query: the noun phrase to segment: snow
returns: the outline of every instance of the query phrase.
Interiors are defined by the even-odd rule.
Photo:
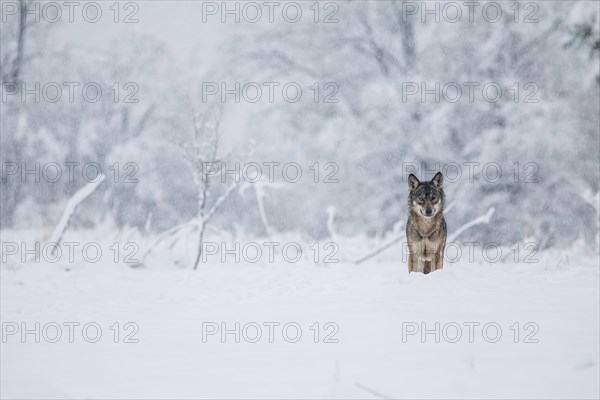
[[[539,264],[457,262],[429,275],[408,274],[403,262],[373,261],[359,265],[348,263],[317,265],[303,261],[297,264],[204,264],[197,271],[158,265],[135,269],[112,263],[75,265],[67,271],[60,264],[7,264],[1,268],[1,310],[4,333],[6,322],[26,322],[28,330],[39,324],[77,322],[73,343],[69,343],[66,327],[58,343],[48,343],[43,336],[38,344],[30,334],[22,344],[19,335],[7,336],[2,345],[1,394],[3,398],[446,398],[599,398],[599,284],[598,255],[576,250],[539,253]],[[228,330],[254,322],[262,327],[262,337],[255,344],[229,334],[223,344],[218,334],[203,338],[203,323],[225,323]],[[437,344],[432,333],[422,342],[419,334],[403,337],[403,325],[412,322],[432,330],[437,322],[449,328]],[[89,321],[98,323],[104,332],[98,343],[86,343],[80,328]],[[295,343],[287,343],[280,328],[293,321],[302,328],[302,337]],[[134,322],[140,328],[134,337],[139,343],[123,343],[126,322]],[[486,342],[496,336],[492,327],[484,339],[482,328],[485,323],[498,323],[503,333],[496,343]],[[338,324],[337,343],[324,343],[324,337],[334,329],[325,323]],[[527,322],[537,324],[539,330],[525,344]],[[462,326],[462,336],[455,344],[448,341],[454,337],[451,322]],[[119,343],[114,343],[111,327],[117,321],[120,325]],[[270,321],[278,323],[270,344],[267,325]],[[314,322],[319,322],[320,339],[314,343]],[[469,322],[476,322],[472,344],[469,340]],[[519,340],[514,342],[513,323],[519,322]],[[247,339],[255,337],[248,324]],[[288,330],[288,338],[294,339],[294,328]]]
[[[472,21],[464,3],[460,21],[448,20],[454,6],[417,2],[417,14],[402,9],[411,1],[300,2],[302,21],[289,22],[282,3],[273,14],[261,3],[261,21],[251,23],[252,1],[238,8],[242,15],[207,15],[204,1],[100,2],[102,21],[92,22],[52,1],[41,15],[4,13],[0,31],[0,83],[6,87],[0,109],[0,323],[0,398],[599,398],[600,117],[599,1],[481,2]],[[406,273],[407,174],[430,180],[439,170],[444,174],[448,236],[445,268],[426,276]],[[264,252],[273,241],[279,242],[275,262],[239,263],[223,259],[223,250],[252,243]],[[284,262],[281,252],[284,244],[298,244],[304,250],[298,263]],[[503,13],[499,22],[483,16],[489,5]],[[220,333],[239,327],[240,341],[230,331],[223,341]],[[299,328],[303,333],[293,344],[288,337]],[[89,167],[98,172],[98,181],[90,182]],[[55,5],[63,16],[50,23]],[[443,18],[425,11],[440,8]],[[263,334],[252,343],[257,328]]]

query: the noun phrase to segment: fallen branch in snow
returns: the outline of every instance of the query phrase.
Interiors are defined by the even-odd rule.
[[[203,231],[206,224],[211,218],[221,205],[231,194],[237,187],[244,186],[239,183],[234,183],[228,187],[224,193],[218,198],[205,216],[203,216],[200,222],[197,217],[168,229],[160,234],[158,236],[145,252],[141,254],[139,263],[133,267],[139,267],[143,265],[146,259],[161,242],[172,237],[175,238],[169,247],[171,249],[178,239],[178,234],[186,228],[191,226],[197,228],[199,227]],[[198,267],[195,263],[195,269]]]
[[[144,263],[144,261],[149,254],[154,250],[160,242],[175,235],[188,225],[195,224],[196,219],[195,218],[191,220],[181,224],[175,226],[167,230],[162,232],[148,248],[140,257],[140,265]]]
[[[378,398],[383,399],[392,399],[392,397],[387,396],[380,393],[372,389],[357,382],[355,382],[355,386],[360,389]]]
[[[396,243],[400,241],[406,237],[404,236],[400,236],[389,243],[383,246],[371,253],[358,260],[354,263],[359,264],[373,257],[382,252]]]
[[[495,211],[495,207],[491,207],[486,214],[479,217],[465,224],[458,228],[455,232],[448,236],[447,242],[453,242],[458,236],[471,227],[476,225],[483,224],[489,224],[493,215]]]
[[[99,175],[97,181],[89,183],[77,191],[68,201],[62,216],[51,237],[49,243],[54,243],[51,254],[54,255],[56,249],[59,245],[65,232],[69,225],[71,219],[79,205],[96,190],[105,179],[105,175]]]
[[[463,225],[450,235],[448,237],[446,242],[452,242],[465,231],[470,228],[476,225],[483,224],[488,224],[493,216],[495,210],[492,206],[487,213]],[[393,240],[387,244],[379,248],[365,256],[355,262],[356,264],[360,264],[365,261],[379,254],[393,245],[401,241],[405,236],[403,235]]]

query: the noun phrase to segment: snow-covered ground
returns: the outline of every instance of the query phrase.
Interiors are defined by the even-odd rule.
[[[135,269],[120,263],[81,264],[67,270],[58,263],[5,264],[1,270],[1,310],[3,330],[0,385],[2,398],[599,398],[599,282],[598,255],[576,250],[569,252],[544,252],[534,264],[467,262],[454,263],[430,275],[407,274],[405,263],[374,259],[360,265],[345,262],[318,265],[304,261],[294,264],[207,263],[197,271],[156,265]],[[31,332],[21,339],[22,327],[35,331],[35,323],[40,322],[40,343]],[[72,326],[72,344],[69,337],[69,322],[80,323]],[[63,335],[56,340],[57,324]],[[221,338],[222,328],[232,331]],[[236,342],[236,321],[240,325]],[[96,339],[97,326],[103,331]],[[423,328],[432,332],[421,336]]]

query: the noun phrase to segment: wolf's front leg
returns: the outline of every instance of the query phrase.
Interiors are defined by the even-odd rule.
[[[435,271],[438,269],[440,269],[438,257],[438,253],[436,253],[430,258],[432,259],[431,266],[431,272]]]
[[[408,268],[409,272],[421,272],[420,265],[420,261],[422,250],[421,245],[420,247],[418,243],[413,242],[408,244]]]
[[[416,271],[418,272],[425,273],[426,263],[427,260],[426,259],[424,255],[419,255],[417,263],[417,267]]]
[[[445,246],[445,244],[441,246],[441,248],[436,252],[435,259],[435,269],[442,269],[443,267],[443,261]]]

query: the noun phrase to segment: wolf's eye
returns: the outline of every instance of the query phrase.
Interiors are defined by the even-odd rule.
[[[431,201],[435,201],[436,200],[436,196],[431,196]]]
[[[420,196],[418,199],[419,202],[424,202],[425,200],[423,196]]]

